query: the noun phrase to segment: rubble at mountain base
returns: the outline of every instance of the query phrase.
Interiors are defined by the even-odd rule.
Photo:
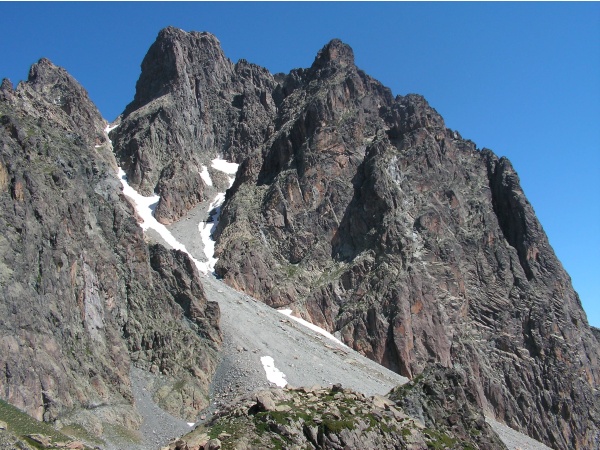
[[[242,397],[224,408],[206,425],[173,442],[166,450],[204,450],[210,448],[250,449],[256,448],[319,449],[391,449],[424,450],[431,448],[464,449],[484,448],[489,450],[506,448],[486,422],[481,411],[474,402],[474,397],[466,395],[460,386],[460,377],[456,372],[437,367],[427,371],[421,380],[394,391],[391,396],[365,396],[337,385],[265,390]],[[406,398],[410,398],[411,409],[419,405],[421,417],[409,415],[403,405]],[[438,393],[426,394],[429,378],[440,379]]]

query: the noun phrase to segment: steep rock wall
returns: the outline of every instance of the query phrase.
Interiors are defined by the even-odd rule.
[[[28,80],[15,88],[5,79],[0,90],[0,396],[36,418],[63,425],[74,422],[84,423],[89,430],[101,435],[104,424],[117,424],[136,429],[140,419],[133,402],[129,375],[131,364],[164,375],[164,387],[155,396],[171,412],[182,417],[194,417],[196,412],[207,405],[208,385],[215,368],[216,353],[221,342],[218,307],[206,300],[195,267],[186,256],[157,247],[148,248],[132,207],[123,195],[110,143],[103,129],[106,124],[82,87],[64,70],[44,58],[32,67]]]
[[[276,307],[289,306],[302,316],[338,335],[349,345],[378,362],[412,378],[433,363],[463,369],[481,407],[500,420],[556,448],[592,448],[599,439],[600,403],[598,392],[600,351],[570,280],[555,255],[510,163],[446,128],[442,117],[419,95],[397,96],[355,66],[352,48],[335,39],[318,52],[312,67],[274,76],[242,60],[234,66],[224,56],[213,35],[164,29],[144,60],[135,100],[124,112],[123,123],[114,134],[118,156],[134,184],[147,193],[156,187],[166,194],[170,185],[192,201],[171,202],[170,213],[158,213],[163,221],[175,220],[204,193],[202,185],[168,181],[186,178],[218,153],[242,164],[228,194],[216,233],[217,274],[232,286]],[[172,167],[181,157],[192,169]]]

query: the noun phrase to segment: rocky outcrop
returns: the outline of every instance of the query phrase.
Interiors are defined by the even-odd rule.
[[[468,448],[502,449],[506,448],[495,433],[486,423],[483,415],[474,402],[474,396],[468,397],[462,387],[454,382],[451,374],[447,379],[439,375],[440,380],[451,381],[443,386],[417,383],[408,388],[395,390],[391,398],[380,396],[367,398],[362,394],[347,390],[338,385],[328,388],[315,387],[309,388],[274,389],[255,393],[241,397],[218,413],[207,426],[200,426],[193,432],[172,443],[169,448],[173,450],[197,450],[210,448],[217,443],[224,448],[295,448],[318,449],[396,449],[425,450],[429,448],[463,449]],[[403,408],[405,404],[419,415],[413,415]],[[456,392],[458,401],[455,405],[453,401]],[[444,412],[442,403],[449,408]]]
[[[116,156],[128,176],[129,183],[146,196],[155,191],[161,196],[155,215],[163,223],[172,223],[198,203],[214,193],[201,179],[202,166],[210,166],[209,161],[218,156],[224,156],[231,160],[241,161],[253,149],[262,143],[270,132],[276,109],[272,93],[276,84],[272,75],[264,69],[242,60],[235,64],[225,57],[217,39],[209,33],[186,32],[170,27],[161,31],[142,62],[142,74],[137,83],[135,98],[123,112],[121,125],[112,134]]]
[[[502,421],[556,448],[590,448],[599,440],[600,401],[598,394],[600,352],[569,278],[556,257],[510,163],[446,128],[442,117],[419,95],[392,98],[390,91],[355,67],[351,48],[335,39],[320,51],[312,67],[281,78],[280,101],[274,133],[243,162],[223,208],[217,234],[217,272],[227,283],[276,307],[289,306],[305,318],[333,332],[339,332],[346,343],[371,358],[411,378],[433,363],[463,367],[482,407]]]
[[[482,411],[478,406],[477,392],[473,388],[466,380],[466,374],[456,369],[449,369],[439,365],[432,365],[412,381],[395,389],[389,394],[389,398],[395,401],[397,406],[402,409],[410,416],[415,418],[428,427],[441,432],[449,428],[458,439],[471,440],[475,443],[474,447],[483,449],[504,448],[504,445],[496,434],[486,422]]]
[[[101,434],[105,424],[136,428],[140,420],[133,403],[129,373],[132,365],[164,375],[155,395],[173,414],[193,418],[196,412],[207,405],[208,384],[213,372],[220,340],[218,307],[206,301],[195,267],[185,255],[158,247],[148,248],[131,205],[123,196],[110,143],[103,129],[106,124],[82,87],[64,70],[44,58],[31,68],[29,79],[15,88],[3,81],[0,96],[0,396],[34,417],[60,426],[80,422],[92,433]]]
[[[311,67],[275,75],[243,60],[233,64],[225,57],[215,36],[169,28],[161,31],[144,60],[134,100],[123,112],[120,126],[112,132],[117,160],[127,173],[130,184],[146,195],[154,191],[162,195],[155,214],[164,224],[172,221],[228,183],[215,177],[211,188],[200,175],[217,155],[241,163],[236,179],[228,192],[216,233],[217,274],[227,283],[275,307],[287,306],[303,317],[339,335],[349,345],[387,367],[414,379],[433,363],[459,371],[439,375],[440,388],[424,392],[434,395],[437,410],[421,414],[432,422],[451,397],[447,390],[465,384],[464,401],[475,401],[485,413],[558,449],[593,448],[600,439],[600,349],[566,273],[557,259],[509,161],[447,129],[441,116],[419,95],[397,96],[355,66],[352,48],[335,39],[319,52]],[[165,386],[156,386],[155,398],[167,409],[188,416],[202,406],[219,341],[217,309],[202,299],[196,271],[185,256],[156,247],[148,248],[113,175],[116,165],[99,115],[83,91],[66,73],[44,60],[32,68],[30,80],[15,89],[6,80],[0,88],[0,202],[2,311],[4,333],[0,345],[4,366],[0,381],[6,399],[47,420],[69,420],[65,412],[82,407],[105,420],[135,425],[127,370],[129,363],[166,376]],[[459,428],[456,440],[476,421]],[[273,421],[257,427],[277,428]]]

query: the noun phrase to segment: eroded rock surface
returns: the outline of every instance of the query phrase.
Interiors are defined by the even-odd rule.
[[[216,232],[216,273],[229,285],[275,307],[287,306],[303,317],[341,337],[346,344],[395,371],[414,379],[432,364],[460,369],[461,381],[485,413],[557,449],[594,448],[600,440],[600,348],[566,273],[557,259],[510,162],[447,129],[441,116],[419,95],[398,96],[355,66],[352,48],[334,39],[319,52],[311,67],[275,75],[243,60],[234,65],[225,57],[215,36],[169,28],[161,31],[144,60],[134,100],[123,112],[120,126],[112,132],[117,160],[127,173],[130,184],[144,194],[161,194],[155,217],[167,225],[229,184],[210,170],[210,161],[220,155],[241,165],[228,193]],[[120,404],[129,425],[136,423],[126,369],[130,361],[147,370],[160,371],[180,382],[157,388],[156,397],[167,409],[189,415],[207,401],[200,393],[213,367],[211,356],[220,342],[216,309],[201,299],[195,271],[187,258],[155,247],[149,250],[113,175],[116,165],[100,116],[81,89],[44,59],[32,69],[29,82],[15,89],[6,81],[1,88],[0,226],[2,230],[0,279],[7,330],[0,345],[6,362],[1,384],[11,402],[26,406],[33,416],[54,420],[71,407],[84,405],[98,415],[106,405]],[[68,364],[52,365],[66,353]],[[213,187],[201,175],[207,167]],[[24,366],[23,355],[36,363]]]
[[[155,396],[167,410],[181,417],[192,417],[207,404],[208,385],[215,368],[215,356],[220,344],[219,317],[217,305],[207,302],[194,265],[185,255],[156,246],[149,248],[135,218],[134,210],[123,195],[104,121],[82,87],[63,69],[43,58],[31,68],[29,79],[15,89],[5,81],[0,91],[0,395],[33,417],[62,426],[79,422],[91,433],[101,435],[106,425],[136,429],[140,419],[133,403],[129,374],[131,365],[165,375]]]
[[[337,385],[326,388],[312,387],[264,390],[241,397],[218,413],[206,426],[202,426],[171,444],[170,449],[195,450],[211,448],[210,442],[218,439],[223,448],[251,449],[255,448],[352,449],[396,449],[425,450],[429,448],[463,449],[468,448],[507,449],[496,434],[486,423],[481,410],[477,406],[474,394],[469,396],[459,384],[453,382],[453,375],[438,370],[436,374],[438,379],[451,382],[431,385],[418,382],[394,391],[391,396],[378,396],[368,397]]]
[[[225,57],[216,37],[208,33],[187,32],[170,27],[161,31],[142,63],[142,74],[137,83],[135,98],[123,112],[121,125],[112,134],[116,156],[128,176],[129,183],[143,194],[148,195],[155,191],[162,196],[155,213],[157,220],[167,224],[178,219],[200,201],[207,198],[206,192],[212,192],[201,178],[202,166],[210,167],[210,160],[222,155],[230,160],[241,161],[253,149],[263,142],[270,132],[276,109],[272,93],[276,84],[273,77],[267,70],[242,60],[235,64]]]
[[[281,79],[281,96],[274,134],[242,163],[219,222],[216,272],[229,284],[276,307],[288,306],[304,317],[332,332],[339,332],[347,344],[399,373],[413,378],[434,361],[448,368],[458,364],[465,369],[485,411],[555,448],[590,448],[600,439],[598,384],[600,352],[569,278],[558,261],[509,161],[462,138],[458,132],[447,129],[441,116],[419,95],[392,96],[390,91],[355,67],[351,49],[335,39],[321,51],[310,69],[294,71]]]

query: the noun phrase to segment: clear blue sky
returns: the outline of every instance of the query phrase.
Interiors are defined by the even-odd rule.
[[[16,82],[26,78],[29,66],[43,56],[66,68],[88,91],[107,120],[113,120],[132,99],[142,59],[161,28],[171,25],[190,31],[209,31],[218,37],[227,56],[235,62],[241,57],[267,68],[274,73],[310,65],[319,49],[335,36],[354,47],[357,65],[392,89],[394,94],[418,93],[424,95],[450,127],[476,143],[510,159],[519,174],[523,187],[561,261],[571,276],[592,325],[600,325],[600,3],[245,3],[0,3],[0,78],[7,77]]]

